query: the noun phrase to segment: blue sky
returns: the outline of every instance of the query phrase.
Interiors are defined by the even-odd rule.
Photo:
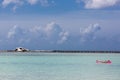
[[[48,50],[46,49],[55,50],[53,49],[62,50],[119,50],[120,48],[120,30],[120,1],[118,0],[0,0],[0,49],[13,49],[17,47],[25,47],[29,49],[43,49]]]

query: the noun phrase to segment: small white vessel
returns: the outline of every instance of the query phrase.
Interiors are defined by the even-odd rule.
[[[19,47],[15,49],[15,51],[20,52],[22,52],[29,51],[29,50],[22,47]]]

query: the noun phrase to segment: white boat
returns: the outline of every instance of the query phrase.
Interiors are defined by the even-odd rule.
[[[29,51],[29,50],[22,47],[19,47],[15,49],[15,51],[20,52],[22,52]]]

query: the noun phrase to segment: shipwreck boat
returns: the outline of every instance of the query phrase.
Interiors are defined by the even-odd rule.
[[[101,60],[96,60],[96,63],[99,63],[110,64],[112,63],[111,60],[103,60],[105,61]]]

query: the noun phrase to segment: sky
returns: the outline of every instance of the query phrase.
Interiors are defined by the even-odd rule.
[[[119,51],[120,49],[120,30],[120,0],[0,0],[0,50],[5,50],[14,49],[17,47],[24,47],[28,49],[35,50],[39,49],[42,50],[108,50]]]

